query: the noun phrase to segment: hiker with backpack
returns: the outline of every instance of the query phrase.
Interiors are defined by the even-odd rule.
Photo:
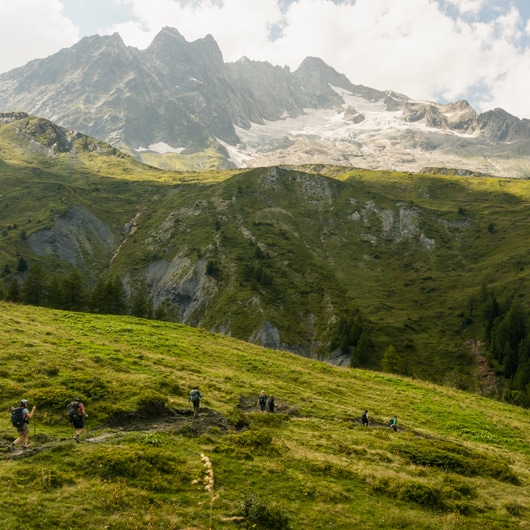
[[[269,412],[274,413],[275,407],[275,397],[272,395],[268,398],[267,403],[267,404]]]
[[[77,443],[80,443],[79,437],[82,432],[84,428],[84,418],[88,418],[84,405],[79,397],[74,400],[67,405],[67,411],[69,420],[72,424],[75,430],[75,434],[74,438]]]
[[[397,431],[398,416],[396,414],[392,419],[391,417],[388,423],[389,427],[393,429],[396,433]]]
[[[362,415],[361,418],[363,427],[364,426],[368,426],[369,422],[368,417],[368,410],[365,410]]]
[[[188,398],[188,402],[192,402],[194,410],[193,417],[194,419],[198,416],[200,405],[200,401],[203,397],[199,390],[199,389],[196,385],[191,391]]]
[[[264,390],[262,390],[258,398],[257,404],[257,408],[259,408],[262,412],[266,412],[267,408],[267,397]]]
[[[13,452],[16,444],[22,441],[23,445],[23,452],[28,451],[29,435],[29,422],[36,410],[36,406],[34,406],[30,412],[28,408],[28,400],[23,398],[20,402],[20,406],[16,407],[11,407],[11,420],[13,425],[17,430],[18,438],[11,443],[8,448],[9,452]]]

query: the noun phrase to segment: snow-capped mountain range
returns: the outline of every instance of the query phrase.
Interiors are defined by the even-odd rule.
[[[413,100],[391,91],[382,91],[355,84],[317,58],[306,58],[296,71],[244,58],[234,63],[224,63],[221,51],[211,36],[189,43],[174,28],[164,28],[145,51],[127,47],[118,35],[86,37],[75,45],[45,59],[36,60],[0,76],[0,112],[22,111],[37,115],[105,141],[153,165],[170,168],[245,167],[315,163],[415,172],[424,169],[523,178],[530,176],[530,120],[522,120],[498,108],[478,115],[466,101],[446,104]]]

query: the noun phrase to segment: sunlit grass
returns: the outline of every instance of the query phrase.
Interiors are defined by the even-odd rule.
[[[364,528],[520,528],[529,507],[526,493],[529,481],[530,443],[528,411],[456,390],[376,372],[342,369],[282,352],[267,350],[202,330],[174,324],[121,317],[62,312],[3,303],[0,324],[0,406],[5,410],[23,395],[37,405],[36,422],[30,429],[31,446],[48,449],[24,459],[2,461],[0,480],[6,487],[1,503],[7,525],[20,526],[28,515],[37,516],[35,528],[64,527],[95,528],[111,524],[111,528],[237,528],[243,512],[272,521],[288,521],[293,529],[327,528],[332,520],[336,528],[350,529],[353,521]],[[242,397],[254,399],[263,387],[277,397],[278,415],[262,415],[253,408],[243,412],[249,427],[246,431],[227,433],[213,427],[197,438],[175,428],[149,434],[121,431],[107,424],[115,411],[136,412],[146,400],[161,399],[175,408],[185,408],[188,391],[197,383],[205,397],[202,405],[231,419]],[[64,415],[66,404],[73,393],[83,394],[89,414],[87,438],[112,433],[98,443],[73,444]],[[206,454],[215,473],[215,502],[191,482],[205,472],[199,454]],[[7,415],[0,416],[0,439],[7,445],[14,433]],[[384,425],[392,414],[399,414],[400,431],[395,433]],[[372,423],[367,429],[358,423],[363,409],[369,408]],[[6,508],[21,501],[28,509],[22,514]],[[250,490],[258,496],[253,499],[245,497]]]

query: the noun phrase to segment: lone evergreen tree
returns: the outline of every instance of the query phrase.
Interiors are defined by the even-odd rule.
[[[17,264],[17,269],[15,269],[19,272],[24,272],[28,270],[28,265],[26,261],[23,257],[20,257]]]
[[[8,289],[6,299],[7,301],[16,303],[20,302],[20,287],[18,282],[16,278],[13,278],[13,279],[10,284]]]
[[[403,361],[401,357],[397,352],[394,346],[390,345],[385,351],[383,357],[381,361],[381,367],[384,372],[387,372],[399,374],[403,373],[404,365]]]

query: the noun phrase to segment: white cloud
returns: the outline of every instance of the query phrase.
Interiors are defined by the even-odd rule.
[[[530,117],[530,102],[526,95],[530,90],[529,62],[530,46],[530,22],[525,26],[516,7],[527,0],[513,0],[509,3],[492,0],[300,0],[282,1],[276,0],[107,0],[132,14],[130,21],[119,24],[104,23],[105,13],[98,9],[106,33],[119,32],[126,44],[145,49],[163,26],[175,27],[189,42],[212,34],[219,45],[225,61],[235,61],[244,56],[295,69],[306,56],[317,56],[356,83],[383,90],[392,89],[416,99],[444,100],[469,99],[479,111],[499,106],[521,117]],[[45,56],[74,43],[80,38],[78,30],[63,14],[60,0],[0,0],[0,46],[9,52],[0,56],[0,72],[19,65],[32,58]],[[10,23],[22,19],[22,24]]]
[[[109,31],[118,31],[127,43],[145,48],[162,26],[174,26],[190,41],[212,34],[218,43],[226,61],[234,61],[243,56],[295,69],[306,56],[317,56],[356,83],[384,90],[392,89],[417,99],[445,100],[449,101],[467,97],[475,86],[491,87],[491,94],[473,102],[481,111],[490,108],[481,106],[500,101],[507,111],[530,116],[530,106],[515,101],[521,90],[510,87],[507,83],[515,79],[530,91],[530,80],[524,80],[518,62],[525,54],[516,44],[522,29],[518,24],[518,11],[514,8],[503,14],[491,9],[494,19],[479,21],[478,15],[489,3],[485,0],[448,0],[445,5],[451,4],[462,16],[454,20],[437,0],[348,0],[338,3],[328,0],[292,0],[282,14],[277,0],[199,0],[181,3],[175,0],[118,0],[130,7],[138,19],[135,24],[113,26]],[[270,28],[282,28],[280,38],[270,40]],[[476,15],[471,22],[463,15]],[[508,97],[513,89],[514,98]]]
[[[2,52],[0,56],[0,73],[22,65],[35,58],[43,58],[56,52],[62,48],[75,44],[80,38],[78,28],[68,19],[64,16],[62,2],[58,0],[0,0],[0,48]]]
[[[280,19],[281,15],[277,0],[198,0],[190,2],[181,2],[174,0],[117,0],[122,4],[127,5],[137,18],[137,24],[117,24],[108,28],[108,32],[119,32],[127,43],[140,48],[147,46],[162,27],[169,26],[176,28],[189,41],[202,38],[211,33],[220,46],[225,61],[234,61],[245,55],[253,58],[268,42],[269,26]]]

